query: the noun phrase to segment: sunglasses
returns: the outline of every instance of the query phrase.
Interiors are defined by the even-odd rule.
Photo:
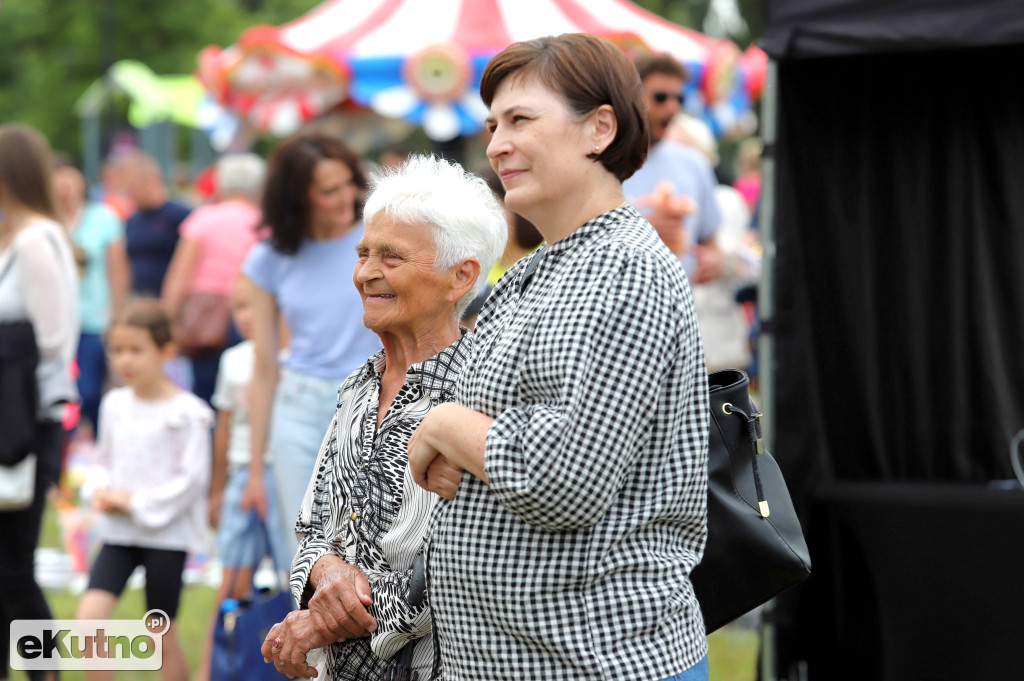
[[[681,106],[684,102],[684,95],[680,93],[664,92],[655,92],[651,95],[654,102],[658,104],[663,104],[671,98],[677,101]]]

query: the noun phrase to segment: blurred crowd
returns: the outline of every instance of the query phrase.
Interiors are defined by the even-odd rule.
[[[362,302],[352,282],[369,175],[402,163],[410,152],[399,147],[382,150],[375,161],[361,157],[329,132],[305,132],[280,143],[266,160],[252,153],[223,154],[186,197],[172,195],[157,159],[138,149],[120,150],[105,161],[99,183],[90,188],[71,158],[50,152],[36,131],[19,126],[0,126],[0,155],[6,138],[27,139],[25,150],[0,161],[13,169],[0,177],[0,269],[18,253],[24,282],[50,276],[56,288],[44,297],[31,293],[18,303],[35,319],[34,306],[74,312],[52,322],[61,348],[43,352],[41,363],[73,374],[76,386],[45,405],[64,433],[60,456],[75,448],[96,453],[88,477],[59,487],[57,502],[95,509],[101,516],[91,535],[106,543],[95,559],[79,617],[108,617],[129,575],[139,564],[147,567],[147,595],[174,618],[186,555],[209,550],[211,532],[225,571],[219,599],[239,598],[251,587],[254,567],[266,555],[280,571],[287,571],[297,547],[292,529],[342,380],[380,348],[379,339],[362,325]],[[683,264],[690,279],[709,370],[739,366],[756,379],[756,291],[761,269],[757,222],[761,145],[756,138],[730,142],[731,160],[724,162],[708,125],[684,112],[683,83],[687,75],[674,60],[654,58],[638,65],[645,87],[654,140],[646,165],[624,184],[626,198],[645,215]],[[542,235],[526,220],[507,210],[509,238],[503,255],[487,275],[487,286],[463,314],[470,329],[489,291],[514,263],[542,246]],[[55,241],[54,271],[30,272],[29,240]],[[47,168],[40,186],[24,190],[12,177],[34,163]],[[10,521],[32,520],[28,533],[38,535],[42,499]],[[164,655],[173,670],[185,663],[172,636]],[[483,174],[500,200],[504,188],[486,165]],[[46,468],[56,484],[62,466],[59,461]],[[254,524],[267,528],[258,542],[250,542]],[[109,550],[112,544],[144,547],[139,552]],[[5,293],[0,280],[0,322],[5,319]],[[72,270],[62,284],[61,262]],[[148,502],[132,493],[144,489]]]

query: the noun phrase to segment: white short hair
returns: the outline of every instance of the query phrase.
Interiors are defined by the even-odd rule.
[[[457,302],[455,312],[458,317],[485,285],[489,272],[504,250],[508,236],[508,226],[504,210],[484,180],[467,171],[458,164],[435,156],[414,155],[394,169],[383,169],[371,179],[372,192],[366,201],[363,213],[364,223],[369,224],[382,214],[395,221],[405,224],[426,223],[430,225],[436,250],[435,269],[444,270],[468,259],[475,259],[480,265],[480,273],[472,289]]]
[[[262,191],[266,168],[264,160],[256,154],[249,153],[226,154],[216,161],[214,172],[216,189],[221,196],[240,194],[258,199]]]

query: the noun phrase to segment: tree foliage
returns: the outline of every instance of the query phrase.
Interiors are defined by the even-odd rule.
[[[79,120],[72,109],[76,100],[111,64],[122,59],[138,59],[159,74],[189,73],[195,70],[198,51],[210,43],[225,46],[234,42],[243,30],[258,23],[279,24],[293,19],[316,5],[318,0],[104,0],[95,3],[80,0],[1,0],[0,11],[0,122],[23,122],[41,130],[56,148],[77,155],[80,145]]]

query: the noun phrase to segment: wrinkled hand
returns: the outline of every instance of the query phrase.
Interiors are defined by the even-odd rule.
[[[313,678],[318,676],[317,670],[308,664],[307,655],[310,651],[327,645],[335,641],[330,634],[319,626],[321,624],[310,611],[306,610],[291,611],[283,621],[272,627],[261,647],[261,652],[265,661],[274,664],[278,671],[290,677]]]
[[[333,642],[364,637],[377,629],[377,622],[367,609],[372,603],[371,589],[365,575],[357,568],[337,556],[325,555],[319,559],[314,567],[318,573],[313,594],[308,603],[309,612],[316,620],[318,627],[330,633]]]
[[[264,484],[262,477],[249,475],[248,479],[242,495],[240,501],[241,508],[247,511],[251,509],[256,509],[261,519],[266,520],[268,507],[267,502],[267,497]]]
[[[429,444],[427,432],[432,427],[431,416],[436,412],[432,411],[424,419],[410,438],[408,446],[409,464],[414,481],[424,489],[449,500],[454,499],[461,483],[464,469],[452,463],[434,447]]]

